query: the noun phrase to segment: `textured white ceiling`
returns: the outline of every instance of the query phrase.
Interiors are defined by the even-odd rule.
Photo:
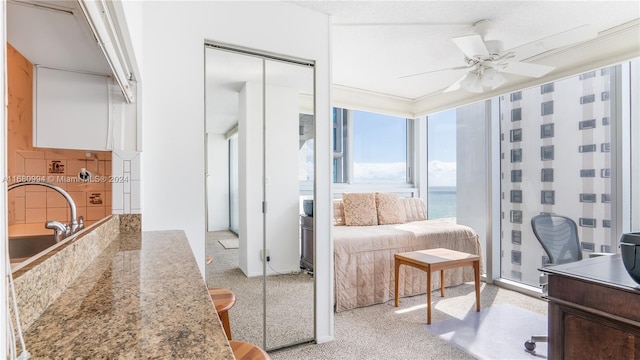
[[[461,91],[442,95],[442,90],[464,75],[464,71],[444,71],[401,79],[405,75],[464,65],[464,55],[450,39],[474,33],[473,23],[483,19],[490,19],[494,25],[485,38],[503,40],[506,51],[587,24],[593,25],[602,35],[618,25],[632,21],[636,22],[631,31],[632,37],[604,39],[583,52],[583,57],[566,51],[559,57],[535,58],[530,61],[559,66],[551,75],[565,75],[573,69],[594,62],[594,57],[620,60],[620,41],[627,42],[622,47],[638,49],[640,41],[638,22],[640,15],[640,1],[444,1],[285,1],[294,6],[300,6],[331,15],[332,24],[332,72],[334,88],[334,100],[340,105],[340,96],[344,89],[360,89],[399,100],[389,112],[410,115],[422,114],[454,104],[478,100],[479,96]],[[49,10],[44,10],[20,3],[42,4],[78,10],[76,1],[11,0],[7,2],[7,36],[9,41],[32,62],[49,66],[108,73],[109,69],[85,22],[79,22],[77,17]],[[498,90],[512,89],[531,82],[530,78],[507,74],[508,82]],[[353,101],[352,92],[343,97]],[[247,1],[247,11],[251,11],[251,3]],[[389,105],[380,101],[379,108]],[[361,101],[371,104],[371,98]]]
[[[503,41],[505,51],[584,25],[591,25],[601,32],[640,17],[640,2],[636,1],[382,1],[290,1],[294,4],[331,15],[333,25],[332,44],[332,68],[334,84],[413,100],[439,92],[464,75],[464,71],[445,71],[403,79],[397,78],[404,75],[464,65],[464,56],[450,38],[474,33],[473,23],[483,19],[491,19],[493,27],[486,36],[487,40],[498,39]],[[528,80],[522,76],[507,76],[511,83]]]

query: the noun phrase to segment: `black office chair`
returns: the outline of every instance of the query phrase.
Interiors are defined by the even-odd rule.
[[[571,218],[550,213],[542,213],[531,218],[531,225],[534,233],[549,258],[549,262],[545,265],[554,265],[578,261],[582,259],[582,254],[578,236],[576,223]],[[524,345],[527,350],[531,351],[535,350],[536,342],[548,342],[548,336],[532,336],[531,339],[526,341]],[[540,278],[540,284],[542,287],[543,296],[547,296],[547,275],[543,274]]]

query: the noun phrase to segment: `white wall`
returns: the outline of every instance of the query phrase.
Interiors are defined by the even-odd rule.
[[[0,325],[3,329],[7,329],[8,320],[7,284],[6,280],[8,276],[6,260],[8,256],[8,242],[3,240],[0,249],[0,272],[2,279],[0,286]],[[3,145],[7,143],[7,119],[6,108],[7,102],[6,86],[7,82],[5,78],[6,74],[6,46],[0,47],[0,58],[4,69],[0,74],[0,81],[3,85],[0,89],[0,99],[2,99],[2,106],[0,106],[0,117],[2,120],[2,126],[0,129],[0,136]],[[0,238],[4,239],[8,239],[7,206],[7,182],[3,181],[0,193],[0,221],[2,225],[0,228]],[[6,146],[0,146],[0,167],[3,177],[7,175],[7,151]],[[6,336],[0,336],[0,359],[7,359],[7,346],[9,342]],[[6,35],[5,26],[0,26],[0,38],[2,44],[6,44]],[[0,5],[0,19],[3,19],[2,25],[5,19],[6,1]]]
[[[240,105],[238,129],[239,138],[240,170],[240,183],[239,190],[241,217],[239,236],[240,244],[239,249],[240,267],[244,274],[251,277],[263,275],[262,249],[265,243],[271,257],[269,273],[288,273],[299,269],[299,209],[300,203],[299,196],[298,165],[299,131],[298,94],[296,89],[267,85],[263,97],[263,84],[250,82],[245,84],[240,94]],[[268,210],[264,215],[262,209],[262,199],[266,201]],[[266,121],[266,130],[263,135],[263,125]],[[263,108],[263,98],[267,104]],[[264,186],[261,179],[265,179]]]
[[[136,54],[141,52],[145,55],[139,65],[143,74],[142,101],[144,151],[142,155],[143,201],[143,230],[184,229],[187,235],[202,273],[204,274],[205,245],[204,120],[204,40],[216,41],[316,61],[316,114],[317,118],[316,139],[317,148],[316,175],[316,232],[316,334],[318,343],[333,339],[332,243],[326,239],[331,239],[331,182],[331,128],[329,18],[325,15],[280,2],[176,2],[142,2],[142,49],[137,49]]]
[[[456,213],[457,223],[468,226],[475,230],[479,235],[483,253],[483,258],[486,259],[487,243],[487,234],[488,202],[487,193],[488,189],[487,174],[487,147],[486,140],[488,136],[486,132],[486,125],[489,120],[490,113],[487,112],[488,102],[483,101],[457,108],[456,119],[457,130],[456,135],[456,162],[457,173],[456,194],[457,202]]]
[[[127,49],[131,49],[132,53],[128,54],[130,58],[135,59],[132,65],[138,81],[142,79],[142,71],[141,66],[143,59],[142,47],[143,39],[143,25],[142,21],[143,15],[142,1],[114,1],[110,3],[114,9],[114,14],[117,18],[117,21],[120,25],[120,29],[122,33],[125,44],[123,44]]]
[[[624,230],[636,231],[640,231],[640,180],[640,160],[633,154],[640,154],[640,121],[637,120],[640,118],[640,101],[637,96],[640,92],[640,82],[636,76],[636,81],[631,81],[631,103],[629,107],[629,114],[625,114],[630,117],[631,125],[631,133],[630,156],[631,168],[630,173],[631,179],[635,179],[630,186],[632,195],[629,200],[632,206],[631,210],[630,228]],[[640,61],[636,60],[631,62],[631,67],[630,71],[635,74],[640,74]],[[633,119],[631,117],[633,113]]]
[[[298,178],[299,166],[299,114],[298,93],[297,89],[266,85],[266,112],[265,116],[266,126],[266,180],[265,184],[267,205],[266,222],[266,248],[270,250],[270,267],[281,274],[300,270],[300,245],[299,230],[300,186]],[[269,273],[275,273],[269,269]]]
[[[228,159],[229,151],[228,141],[223,134],[207,133],[207,161],[208,165],[207,186],[208,191],[207,212],[207,231],[229,230],[229,163]]]
[[[239,179],[239,216],[241,220],[239,226],[239,261],[240,269],[248,276],[258,276],[263,274],[263,266],[260,257],[260,251],[263,247],[264,242],[262,201],[264,197],[263,192],[263,147],[263,88],[262,83],[254,83],[250,82],[245,84],[240,94],[240,100],[238,117]]]

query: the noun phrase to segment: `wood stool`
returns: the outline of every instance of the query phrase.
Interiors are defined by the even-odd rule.
[[[271,359],[267,353],[259,347],[253,344],[247,342],[230,340],[229,343],[232,349],[233,354],[237,360],[267,360]]]
[[[221,288],[209,288],[208,290],[224,329],[228,340],[232,339],[229,320],[228,310],[232,308],[236,302],[236,298],[235,294],[231,291],[227,289]]]

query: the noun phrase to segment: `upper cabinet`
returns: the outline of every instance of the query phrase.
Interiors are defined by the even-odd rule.
[[[110,112],[109,85],[111,79],[105,76],[82,73],[36,66],[34,76],[33,146],[36,147],[87,150],[109,150],[113,149],[110,133]]]
[[[35,147],[93,150],[127,150],[140,151],[140,142],[137,95],[137,69],[132,51],[128,51],[123,34],[127,34],[125,21],[116,17],[118,1],[50,1],[8,0],[7,5],[7,41],[34,65],[34,85],[33,142]]]

